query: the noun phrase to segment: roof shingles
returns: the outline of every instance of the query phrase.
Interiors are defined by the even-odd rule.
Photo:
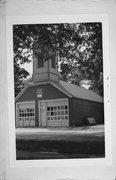
[[[19,93],[15,100],[17,101],[25,92],[31,85],[31,87],[34,86],[41,84],[47,84],[49,83],[53,85],[64,93],[68,95],[70,97],[75,97],[80,99],[84,99],[86,100],[98,102],[103,103],[103,98],[94,92],[90,90],[86,89],[83,88],[76,85],[70,84],[72,83],[68,83],[64,81],[62,81],[60,79],[59,83],[55,82],[51,82],[50,80],[50,82],[40,83],[28,83],[26,87],[20,92],[22,93]]]
[[[90,90],[86,89],[82,88],[84,87],[79,87],[79,86],[68,83],[60,80],[59,85],[60,85],[69,93],[73,96],[78,98],[92,101],[101,102],[101,103],[103,102],[103,98],[94,92]]]

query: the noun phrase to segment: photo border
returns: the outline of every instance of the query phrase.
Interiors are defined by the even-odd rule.
[[[6,19],[6,30],[7,52],[7,69],[8,91],[8,115],[9,137],[9,151],[10,163],[10,167],[38,167],[69,166],[98,166],[111,165],[112,163],[112,152],[111,135],[111,131],[110,98],[110,74],[109,53],[109,36],[108,19],[108,15],[106,14],[75,14],[73,15],[43,15],[21,16],[7,16]],[[92,22],[101,22],[102,24],[102,31],[103,37],[102,41],[103,45],[103,66],[104,88],[104,108],[105,130],[105,158],[101,158],[71,159],[67,159],[39,160],[16,160],[16,148],[15,127],[15,122],[14,89],[14,75],[13,54],[13,25],[20,24],[30,24],[61,23],[83,23],[85,22],[87,23]]]

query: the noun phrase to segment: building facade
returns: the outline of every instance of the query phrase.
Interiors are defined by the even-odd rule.
[[[103,98],[91,91],[69,83],[60,80],[59,78],[57,64],[57,55],[55,54],[46,61],[43,60],[43,56],[41,54],[35,55],[34,53],[33,62],[33,71],[32,82],[28,83],[28,84],[21,92],[16,98],[15,102],[16,104],[16,111],[15,109],[16,115],[16,127],[62,127],[79,126],[86,125],[86,118],[92,118],[98,123],[104,123],[104,115]]]

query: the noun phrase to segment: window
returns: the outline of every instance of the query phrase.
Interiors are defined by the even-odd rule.
[[[64,105],[65,106],[62,105],[60,106],[48,106],[47,109],[47,116],[48,120],[68,120],[68,106]]]
[[[44,65],[44,56],[41,52],[41,54],[38,54],[38,68],[42,68]]]
[[[35,110],[34,103],[30,102],[31,103],[21,103],[17,105],[18,108],[17,109],[18,113],[17,111],[18,119],[18,126],[27,126],[25,127],[30,126],[35,126]]]
[[[55,55],[53,55],[51,61],[51,67],[55,69],[56,69],[56,62]]]

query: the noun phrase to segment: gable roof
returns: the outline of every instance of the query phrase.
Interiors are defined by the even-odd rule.
[[[64,81],[62,81],[60,79],[59,83],[55,82],[48,81],[48,82],[32,83],[30,83],[19,93],[15,99],[16,102],[25,92],[26,92],[29,87],[31,87],[44,84],[50,84],[52,85],[59,90],[65,94],[69,97],[75,97],[80,99],[84,99],[86,100],[98,102],[103,103],[103,98],[94,92],[90,90],[86,89],[83,88],[76,85],[70,84],[72,83],[68,83]]]
[[[22,91],[16,96],[15,101],[17,101],[27,90],[31,87],[38,86],[39,85],[50,84],[59,90],[63,93],[67,95],[68,97],[72,97],[72,95],[62,87],[61,87],[58,82],[56,85],[56,83],[49,81],[45,82],[35,83],[32,82],[27,84],[28,85],[24,87],[26,88],[22,89]]]
[[[59,85],[63,87],[62,88],[66,89],[64,90],[70,93],[71,95],[80,99],[83,99],[97,102],[101,102],[101,103],[103,102],[103,98],[94,92],[92,91],[79,86],[68,83],[64,81],[61,81],[61,79]]]

